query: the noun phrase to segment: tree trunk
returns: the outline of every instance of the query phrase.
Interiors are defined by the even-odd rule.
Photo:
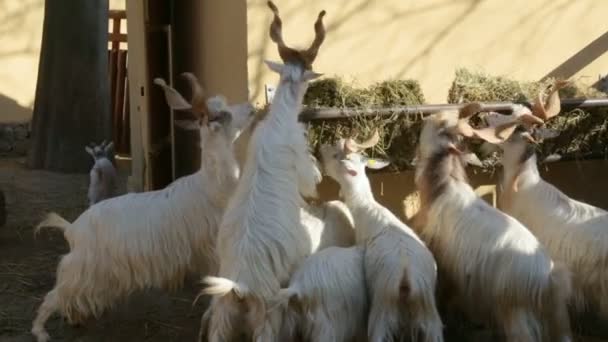
[[[33,139],[28,161],[29,167],[65,172],[88,172],[93,160],[84,150],[85,145],[93,141],[98,143],[105,139],[111,140],[111,122],[108,71],[108,0],[46,0],[42,43],[32,125],[32,135]]]

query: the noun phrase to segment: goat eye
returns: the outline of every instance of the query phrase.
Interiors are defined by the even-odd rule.
[[[338,159],[340,158],[340,154],[339,153],[335,153],[333,156],[333,158]]]

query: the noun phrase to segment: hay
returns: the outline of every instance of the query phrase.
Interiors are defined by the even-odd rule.
[[[576,109],[562,113],[548,122],[548,127],[559,130],[560,135],[553,139],[546,140],[539,148],[539,161],[549,155],[556,153],[561,155],[563,159],[573,160],[599,158],[608,158],[608,108],[591,108],[587,110]],[[551,84],[554,80],[549,79],[542,82],[521,82],[502,76],[492,76],[479,72],[474,72],[464,69],[456,70],[456,75],[448,94],[448,103],[479,101],[489,102],[498,101],[509,101],[520,102],[525,100],[532,101],[541,89]],[[561,99],[572,98],[589,98],[606,97],[606,93],[575,83],[560,90]],[[482,159],[487,168],[492,168],[496,165],[497,159],[496,154],[491,154]],[[471,144],[474,151],[479,152],[480,144]]]
[[[411,168],[421,123],[419,118],[411,116],[399,116],[395,114],[386,116],[370,116],[336,120],[316,121],[309,123],[308,130],[309,141],[313,150],[317,150],[320,145],[333,143],[337,138],[353,136],[363,139],[369,137],[374,129],[378,128],[381,138],[379,143],[368,154],[375,157],[390,159],[392,164],[391,169],[396,170]],[[365,88],[358,88],[338,78],[330,78],[312,82],[304,98],[304,104],[310,107],[345,107],[356,108],[387,107],[420,104],[424,103],[424,97],[418,83],[412,80],[393,80],[380,82]]]
[[[420,115],[394,115],[357,117],[345,119],[319,120],[308,123],[308,138],[312,149],[316,151],[320,145],[333,143],[340,137],[353,136],[360,139],[368,138],[374,129],[378,128],[381,136],[380,143],[367,153],[374,157],[389,159],[392,164],[390,170],[399,170],[412,169],[422,122]],[[364,88],[358,87],[339,78],[327,78],[310,83],[303,103],[309,107],[360,108],[401,106],[423,104],[425,100],[418,82],[413,80],[392,80],[376,83]],[[548,126],[557,129],[561,132],[559,137],[546,141],[539,147],[540,159],[557,152],[564,159],[608,158],[608,108],[594,108],[585,111],[577,109],[561,114],[549,122]],[[490,102],[512,101],[517,102],[534,99],[540,90],[553,82],[551,79],[540,82],[522,82],[502,76],[493,76],[464,69],[458,69],[448,95],[448,103],[471,102],[475,101]],[[589,98],[606,97],[606,93],[575,83],[560,90],[560,98]],[[477,153],[484,164],[483,171],[493,171],[498,161],[496,153],[488,154],[483,151],[481,142],[470,142],[470,148]]]

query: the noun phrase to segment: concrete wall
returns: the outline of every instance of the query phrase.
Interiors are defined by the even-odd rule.
[[[596,39],[603,36],[599,41],[558,69],[558,75],[580,77],[582,81],[595,82],[599,73],[608,73],[608,33],[608,21],[604,20],[608,9],[608,2],[593,0],[512,0],[446,0],[412,1],[393,0],[373,1],[366,0],[304,1],[275,0],[282,13],[285,42],[298,46],[308,46],[313,37],[313,23],[319,10],[326,9],[327,38],[314,65],[316,71],[356,79],[361,85],[392,78],[413,78],[420,81],[428,103],[444,103],[456,68],[463,67],[482,70],[492,74],[504,74],[523,80],[537,80],[549,74]],[[276,85],[277,77],[271,74],[261,61],[266,58],[278,60],[278,53],[268,37],[268,26],[272,17],[264,0],[247,0],[248,79],[250,97],[258,102],[264,103],[264,84]]]
[[[44,17],[44,0],[0,0],[0,122],[20,122],[30,120],[32,113],[32,109],[34,101]],[[110,0],[110,9],[125,9],[125,0]]]

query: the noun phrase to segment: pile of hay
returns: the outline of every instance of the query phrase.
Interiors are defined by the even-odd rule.
[[[576,109],[562,113],[548,122],[548,126],[561,131],[560,136],[546,141],[539,148],[540,155],[539,160],[551,154],[558,153],[566,160],[577,159],[608,158],[608,108],[592,108],[587,110]],[[488,102],[497,101],[509,101],[520,102],[525,100],[532,101],[537,95],[539,90],[551,84],[554,80],[547,80],[543,82],[520,82],[501,76],[491,76],[478,72],[474,72],[464,69],[458,69],[448,95],[448,103],[480,101]],[[576,83],[560,90],[560,99],[575,98],[591,98],[606,97],[606,94],[591,88]],[[482,162],[490,168],[496,164],[496,155],[490,155]]]
[[[400,170],[411,168],[419,133],[421,121],[419,116],[400,116],[396,115],[358,117],[343,119],[336,119],[321,121],[313,121],[308,124],[308,135],[311,146],[316,151],[321,144],[331,144],[340,137],[348,137],[353,136],[360,140],[369,137],[374,129],[378,128],[381,138],[380,143],[372,150],[366,152],[371,156],[390,159],[392,163],[391,170]],[[412,80],[393,80],[380,82],[365,88],[358,88],[338,78],[329,78],[311,82],[304,99],[304,104],[309,107],[362,108],[415,105],[424,103],[424,96],[418,83]]]

